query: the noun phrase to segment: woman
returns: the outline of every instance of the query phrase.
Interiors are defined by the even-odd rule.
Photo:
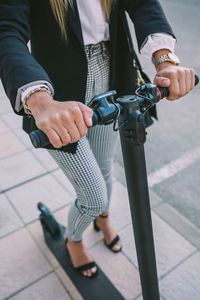
[[[154,82],[159,85],[169,87],[170,93],[168,100],[175,100],[189,92],[194,87],[194,70],[179,67],[177,57],[169,57],[169,53],[173,52],[174,42],[174,35],[157,0],[78,0],[74,1],[66,0],[0,0],[0,75],[6,92],[16,113],[23,115],[23,127],[28,133],[38,127],[47,135],[52,145],[48,150],[58,163],[75,188],[77,196],[75,203],[71,207],[68,218],[66,245],[70,254],[73,266],[84,276],[91,278],[97,275],[97,267],[84,246],[81,235],[92,221],[96,230],[103,230],[105,245],[114,252],[119,252],[122,246],[117,233],[110,223],[108,216],[111,187],[111,167],[113,152],[117,136],[113,131],[111,126],[97,126],[92,129],[92,110],[86,106],[94,95],[113,89],[120,95],[133,93],[136,85],[136,71],[133,65],[125,28],[122,22],[124,11],[128,13],[134,23],[139,48],[143,54],[153,59],[157,70]],[[32,56],[26,44],[31,39]]]

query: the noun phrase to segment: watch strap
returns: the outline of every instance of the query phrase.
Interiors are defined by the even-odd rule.
[[[159,64],[160,64],[164,62],[168,62],[167,61],[175,65],[179,65],[180,64],[179,62],[172,59],[168,54],[163,54],[165,55],[162,55],[156,59],[153,59],[153,62],[156,68]]]

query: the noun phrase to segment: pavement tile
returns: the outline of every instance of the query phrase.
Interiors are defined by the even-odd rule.
[[[4,114],[5,113],[11,112],[13,111],[9,100],[8,99],[4,91],[3,92],[3,88],[0,80],[0,103],[1,101],[0,110],[0,115]]]
[[[200,300],[200,251],[189,258],[175,269],[166,276],[160,281],[161,292],[163,296],[166,300]]]
[[[199,250],[200,250],[200,229],[195,226],[190,221],[177,211],[177,210],[167,203],[164,203],[154,208],[154,211],[164,220],[169,224],[187,240]]]
[[[8,200],[3,193],[1,196],[0,194],[0,238],[12,232],[13,231],[15,231],[20,228],[23,227],[23,223],[18,216],[11,205],[10,204]]]
[[[114,162],[113,165],[113,175],[116,181],[120,182],[125,188],[126,190],[127,188],[125,177],[124,169],[123,167],[118,164],[120,163]],[[159,204],[159,203],[163,201],[161,197],[156,194],[153,190],[149,189],[149,193],[151,206],[152,207]]]
[[[30,139],[28,135],[24,130],[20,129],[16,129],[14,132],[16,135],[28,149],[33,148],[33,146]]]
[[[27,229],[22,229],[0,240],[0,255],[1,259],[0,278],[1,285],[0,294],[0,299],[4,299],[12,295],[46,274],[51,271],[51,267],[46,260],[39,250],[26,230]]]
[[[96,232],[94,229],[93,224],[94,223],[90,224],[88,228],[85,231],[83,235],[84,243],[87,248],[88,249],[89,249],[101,242],[102,242],[104,237],[103,238],[103,234],[100,230],[100,232]]]
[[[138,298],[133,299],[135,300],[143,300],[143,296],[142,295]],[[163,300],[163,298],[160,298],[160,300]],[[166,298],[166,300],[167,300],[167,299]]]
[[[6,99],[2,98],[1,91],[0,92],[0,99],[1,103],[0,108],[0,114],[1,116],[6,113],[10,113],[13,112],[13,111],[8,99]]]
[[[199,200],[200,190],[199,177],[200,171],[200,159],[185,169],[175,175],[160,183],[154,186],[153,190],[159,195],[167,202],[188,219],[193,224],[200,229],[200,204]]]
[[[90,253],[99,266],[103,271],[109,279],[125,298],[126,299],[132,299],[141,293],[139,274],[137,270],[122,253],[115,254],[110,251],[102,242],[96,246],[90,249]]]
[[[37,158],[45,168],[49,171],[51,171],[59,167],[55,160],[53,159],[46,149],[33,149],[32,152]]]
[[[6,193],[9,199],[22,218],[25,223],[28,223],[38,218],[39,212],[36,205],[40,201],[44,203],[52,211],[58,209],[64,206],[71,201],[71,197],[63,187],[54,179],[52,175],[48,174],[32,181],[15,188],[11,190]]]
[[[55,177],[62,185],[73,197],[75,200],[76,195],[75,191],[72,185],[61,169],[59,169],[53,172],[52,173],[53,177],[54,175]]]
[[[19,139],[18,139],[14,133],[10,132],[7,132],[0,134],[1,147],[0,148],[0,159],[2,159],[7,157],[16,153],[25,151],[26,149]]]
[[[151,207],[157,206],[159,204],[163,201],[161,197],[156,194],[155,192],[150,189],[149,190],[149,194]]]
[[[25,152],[17,154],[7,158],[0,160],[0,191],[10,188],[18,184],[31,179],[32,178],[40,175],[45,172],[45,170],[30,152],[26,151]]]
[[[134,265],[138,268],[137,256],[136,253],[135,242],[133,233],[132,224],[130,224],[124,229],[120,232],[120,236],[122,243],[123,248],[122,250],[125,255],[131,260]]]
[[[2,115],[1,117],[2,119],[10,129],[13,129],[22,128],[22,116],[20,116],[16,114],[13,111]]]
[[[126,186],[126,181],[124,167],[122,164],[123,157],[122,159],[121,155],[121,151],[120,147],[116,147],[118,148],[116,149],[120,149],[120,153],[119,155],[118,152],[119,150],[116,150],[115,157],[114,155],[113,170],[113,175],[116,179],[118,181],[125,186]],[[121,164],[117,161],[120,160],[121,160]]]
[[[128,197],[127,190],[119,181],[117,181],[113,183],[112,196],[111,195],[110,214],[111,220],[117,231],[121,230],[122,228],[131,222],[129,203]]]
[[[81,296],[79,292],[70,279],[67,275],[62,268],[63,267],[59,267],[58,269],[57,267],[56,273],[59,278],[69,294],[71,299],[76,300],[84,300],[82,296]]]
[[[192,245],[167,224],[154,213],[152,213],[154,236],[156,252],[156,257],[158,269],[158,276],[160,277],[164,275],[177,265],[196,250]],[[122,241],[123,247],[123,251],[129,258],[133,262],[135,266],[138,266],[134,240],[133,235],[132,229],[132,225],[128,225],[126,229],[123,230],[120,234]]]
[[[51,274],[35,283],[13,297],[9,299],[16,300],[25,300],[23,299],[32,300],[53,300],[57,299],[62,300],[70,300],[69,296],[61,284],[59,280],[55,274]]]
[[[5,132],[10,131],[9,127],[7,127],[5,123],[0,119],[0,134],[4,133]]]

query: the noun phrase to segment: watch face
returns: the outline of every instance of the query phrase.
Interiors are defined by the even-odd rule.
[[[169,58],[177,64],[180,64],[180,61],[178,57],[173,53],[168,53]]]

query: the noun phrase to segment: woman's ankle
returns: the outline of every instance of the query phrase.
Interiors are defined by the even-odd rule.
[[[100,213],[102,214],[97,217],[101,218],[108,218],[109,214],[109,212],[107,211],[102,213]]]
[[[82,244],[82,240],[76,241],[70,240],[72,239],[67,239],[67,243],[75,245],[78,244]]]

